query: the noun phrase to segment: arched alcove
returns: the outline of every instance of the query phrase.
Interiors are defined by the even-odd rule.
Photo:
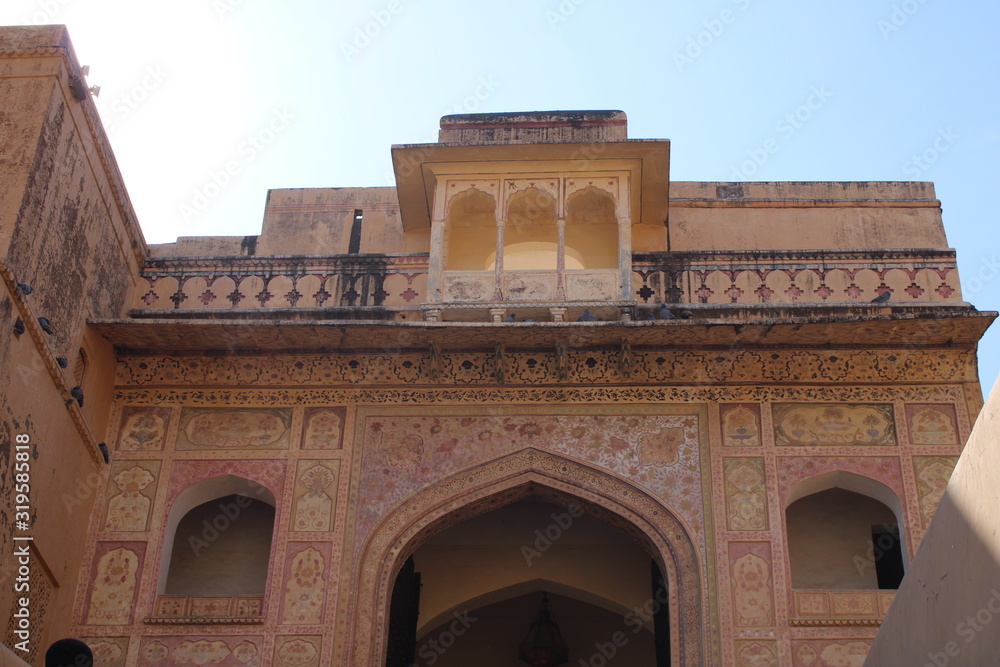
[[[179,549],[192,552],[188,566],[214,571],[216,560],[221,560],[220,565],[232,570],[235,563],[229,557],[245,548],[252,548],[247,572],[257,572],[256,578],[233,585],[223,580],[218,590],[195,589],[195,595],[255,595],[263,592],[260,582],[260,559],[262,553],[268,553],[263,571],[266,580],[275,525],[275,498],[272,492],[262,485],[241,477],[223,475],[193,484],[179,493],[170,507],[165,528],[157,590],[158,594],[185,594],[190,582],[200,580],[196,571],[182,577],[182,585],[169,585],[172,579],[177,580],[178,571],[171,572],[171,562]],[[253,594],[243,591],[261,589]],[[179,529],[182,525],[186,527],[182,533]],[[235,587],[240,592],[229,592]]]
[[[496,237],[495,200],[492,196],[475,188],[470,189],[455,196],[450,202],[446,225],[448,254],[446,260],[445,269],[455,271],[487,271],[490,259],[496,253]]]
[[[662,572],[668,596],[669,622],[663,630],[669,637],[675,663],[681,665],[702,665],[707,655],[703,632],[709,621],[702,597],[700,561],[690,537],[690,531],[662,502],[633,485],[602,470],[538,450],[528,449],[444,479],[407,499],[382,519],[365,541],[359,556],[364,565],[356,583],[350,664],[367,667],[384,666],[390,601],[397,575],[418,548],[433,535],[469,519],[532,496],[565,507],[577,502],[586,513],[614,526],[637,542]]]
[[[584,269],[618,269],[619,235],[615,201],[610,194],[596,187],[590,186],[570,196],[567,202],[565,245],[568,255],[571,248],[580,255]]]
[[[529,188],[512,195],[507,205],[506,223],[504,231],[504,270],[553,270],[557,269],[558,237],[556,222],[557,203],[555,199],[549,194],[535,188]]]
[[[793,589],[862,589],[895,588],[905,566],[906,558],[904,523],[900,501],[892,489],[877,481],[845,471],[836,471],[803,481],[792,490],[785,503],[785,524]]]

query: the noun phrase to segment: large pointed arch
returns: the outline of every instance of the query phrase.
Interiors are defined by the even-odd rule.
[[[700,560],[687,528],[664,504],[644,490],[612,474],[557,455],[529,448],[445,478],[413,495],[395,507],[374,528],[361,549],[352,605],[353,628],[348,664],[364,667],[384,666],[389,606],[393,582],[402,564],[428,537],[453,525],[532,495],[557,503],[577,502],[592,514],[631,535],[650,553],[667,579],[670,598],[671,635],[676,665],[704,665],[708,654]]]

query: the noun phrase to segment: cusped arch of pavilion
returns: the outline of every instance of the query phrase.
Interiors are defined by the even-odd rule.
[[[559,504],[577,502],[589,513],[613,525],[635,538],[658,564],[669,586],[671,639],[676,665],[702,666],[709,653],[707,642],[708,614],[703,592],[704,572],[690,531],[669,507],[643,489],[608,472],[550,453],[528,448],[449,476],[404,499],[375,526],[360,550],[350,617],[352,621],[348,664],[367,667],[384,665],[390,602],[393,584],[402,564],[427,538],[449,527],[532,495]]]

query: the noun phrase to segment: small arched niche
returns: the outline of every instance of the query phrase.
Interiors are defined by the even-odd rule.
[[[447,249],[446,269],[454,271],[487,271],[489,262],[496,252],[496,239],[495,200],[492,196],[475,188],[470,189],[455,196],[450,202],[448,215],[446,219]]]
[[[804,481],[795,488],[786,501],[785,522],[793,589],[896,589],[902,579],[906,558],[904,526],[899,499],[890,488],[874,480],[850,473],[839,471]]]
[[[508,202],[504,238],[503,262],[505,270],[557,270],[558,236],[556,222],[557,201],[549,194],[535,188],[528,188],[512,196]]]
[[[615,201],[610,194],[596,187],[590,186],[570,196],[567,202],[567,211],[565,241],[567,256],[573,251],[579,255],[584,269],[613,269],[618,267],[619,242],[618,227]]]
[[[178,494],[170,510],[165,535],[158,589],[158,594],[216,596],[261,595],[265,592],[275,525],[275,497],[265,486],[240,477],[225,475],[196,483]]]

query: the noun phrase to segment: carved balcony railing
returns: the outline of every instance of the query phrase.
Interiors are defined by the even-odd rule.
[[[258,624],[263,622],[263,596],[203,596],[159,595],[155,600],[154,615],[145,619],[146,624]]]
[[[896,590],[850,590],[793,590],[793,610],[790,626],[864,626],[879,625],[884,618],[897,592]]]
[[[865,303],[888,290],[891,303],[962,302],[954,250],[928,250],[799,251],[683,252],[634,253],[633,258],[633,292],[642,303],[730,304],[735,303]]]

